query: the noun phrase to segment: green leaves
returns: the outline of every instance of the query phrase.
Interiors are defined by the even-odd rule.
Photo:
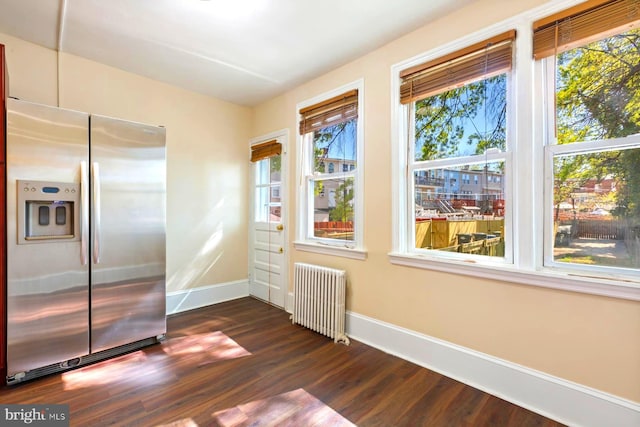
[[[337,187],[335,191],[335,207],[329,211],[329,219],[332,221],[341,221],[343,222],[352,221],[354,213],[353,208],[353,203],[352,201],[354,196],[353,185],[353,178],[347,178],[344,182]]]
[[[506,75],[502,74],[491,78],[467,84],[416,102],[415,117],[415,156],[416,160],[431,160],[449,157],[457,157],[484,153],[489,148],[506,149]]]
[[[569,144],[577,142],[625,137],[640,132],[640,30],[633,30],[626,33],[612,36],[558,55],[556,83],[557,123],[557,144]],[[640,166],[639,150],[612,151],[574,156],[571,161],[564,159],[561,168],[556,171],[556,201],[561,200],[566,189],[590,179],[599,182],[606,177],[615,177],[617,184],[616,195],[618,207],[617,214],[640,216],[640,184],[637,171]]]

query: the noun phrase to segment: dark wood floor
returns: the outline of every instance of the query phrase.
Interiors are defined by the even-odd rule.
[[[121,425],[126,426],[351,426],[556,426],[560,424],[453,380],[352,340],[351,345],[334,344],[330,339],[289,322],[289,314],[254,299],[245,298],[169,317],[167,341],[139,351],[62,374],[56,374],[14,386],[0,388],[0,403],[69,404],[71,426]]]

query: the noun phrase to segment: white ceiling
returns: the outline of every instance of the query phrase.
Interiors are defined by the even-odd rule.
[[[0,32],[50,48],[69,53],[241,105],[254,105],[350,61],[474,0],[168,0],[0,0]]]

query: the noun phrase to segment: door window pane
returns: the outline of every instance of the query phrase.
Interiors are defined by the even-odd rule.
[[[269,187],[257,187],[255,191],[256,196],[255,203],[255,222],[267,222],[269,217]]]
[[[276,185],[271,185],[270,190],[270,203],[269,207],[270,213],[270,222],[281,222],[281,188],[279,184],[274,184]]]
[[[255,222],[281,222],[281,207],[282,199],[280,182],[281,180],[281,155],[276,155],[259,161],[255,163],[256,176],[255,205]]]

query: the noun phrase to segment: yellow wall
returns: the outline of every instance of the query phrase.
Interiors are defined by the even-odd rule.
[[[390,125],[391,65],[405,60],[545,3],[540,0],[481,0],[450,16],[432,23],[373,52],[265,103],[256,108],[252,137],[289,127],[292,136],[296,134],[296,104],[364,77],[365,196],[364,235],[368,258],[362,261],[298,251],[289,245],[290,262],[309,262],[346,269],[349,277],[348,308],[355,312],[473,349],[635,401],[640,403],[640,303],[610,298],[554,290],[392,265],[386,255],[392,248],[391,208],[392,204]],[[295,163],[296,144],[292,141],[289,152],[290,206],[296,207]],[[295,230],[295,215],[290,215],[289,230]]]
[[[352,311],[539,370],[638,402],[640,400],[640,303],[391,265],[386,254],[391,250],[391,225],[390,66],[544,3],[540,0],[478,0],[455,14],[429,24],[361,58],[250,110],[63,53],[59,55],[60,78],[59,106],[166,126],[168,150],[168,292],[247,278],[248,170],[247,153],[248,139],[287,127],[294,136],[297,103],[364,77],[365,193],[365,244],[369,255],[365,262],[298,251],[289,245],[290,262],[311,262],[346,269],[349,275],[348,306]],[[10,79],[10,95],[55,106],[58,99],[58,55],[52,51],[0,33],[0,42],[6,45]],[[295,230],[295,167],[296,143],[292,139],[289,151],[290,214],[289,230]]]
[[[113,68],[61,52],[59,59],[59,107],[83,111],[167,127],[167,292],[239,280],[246,280],[247,276],[248,167],[249,122],[252,118],[251,110]],[[0,33],[0,43],[6,45],[10,95],[21,99],[56,106],[58,97],[58,60],[56,52]]]

